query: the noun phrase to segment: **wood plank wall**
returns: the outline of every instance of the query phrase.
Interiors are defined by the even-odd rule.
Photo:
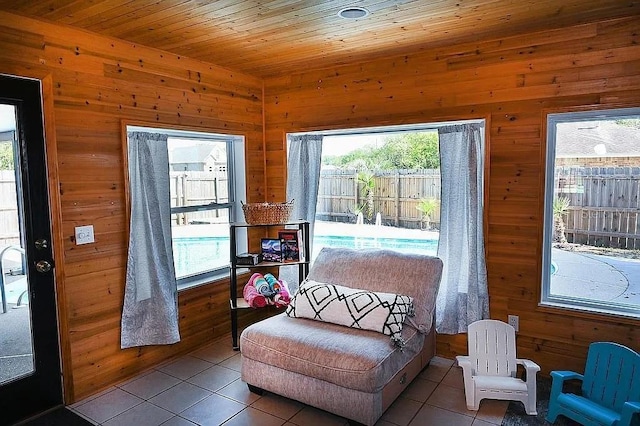
[[[138,45],[0,12],[0,72],[51,79],[53,99],[45,101],[48,128],[54,132],[52,186],[60,191],[52,195],[57,267],[66,398],[68,404],[127,378],[162,360],[196,347],[229,331],[226,282],[180,293],[181,344],[166,347],[119,350],[119,326],[126,252],[124,166],[121,153],[121,120],[128,120],[245,135],[247,142],[248,201],[284,200],[285,166],[284,133],[291,131],[426,122],[460,118],[490,118],[487,249],[492,315],[505,320],[508,312],[521,316],[520,354],[537,360],[546,368],[581,368],[588,341],[609,338],[639,348],[638,323],[599,317],[580,316],[537,309],[541,238],[543,158],[543,110],[590,105],[632,105],[640,99],[640,48],[638,44],[639,18],[622,19],[520,37],[456,46],[385,60],[292,74],[267,80],[264,114],[262,80]],[[438,351],[445,356],[466,352],[466,338],[462,336],[438,336]],[[79,247],[72,244],[73,227],[93,223],[96,229],[97,244]],[[266,124],[266,152],[263,148],[263,119]]]
[[[632,17],[523,36],[453,46],[414,54],[320,70],[305,70],[265,81],[265,98],[267,178],[267,200],[284,201],[286,166],[284,136],[286,132],[432,122],[451,119],[488,118],[488,153],[489,169],[486,211],[486,244],[491,316],[506,321],[508,314],[520,315],[519,356],[539,361],[545,374],[552,369],[582,369],[588,344],[597,340],[614,340],[640,350],[640,322],[607,317],[578,315],[562,310],[545,310],[538,307],[541,267],[545,130],[545,111],[572,108],[640,105],[640,17]],[[466,353],[466,335],[438,335],[438,354],[448,357]]]
[[[229,332],[228,281],[179,293],[181,343],[170,346],[120,350],[120,317],[123,297],[127,244],[127,231],[121,130],[122,120],[216,132],[245,135],[247,150],[247,195],[250,202],[264,200],[264,177],[262,83],[260,79],[168,53],[56,25],[36,21],[6,13],[0,13],[0,73],[51,78],[53,87],[53,102],[45,105],[46,113],[55,119],[47,124],[55,133],[48,141],[51,158],[57,158],[57,181],[51,180],[52,191],[59,190],[52,198],[57,251],[57,283],[62,337],[66,402],[71,403],[107,387],[176,354],[182,353]],[[73,242],[74,226],[94,224],[96,244],[77,246]]]

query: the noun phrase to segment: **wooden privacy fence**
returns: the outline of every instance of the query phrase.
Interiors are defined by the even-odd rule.
[[[555,186],[557,195],[567,197],[571,205],[565,215],[566,235],[569,242],[615,248],[640,249],[640,167],[565,167],[556,167]],[[380,212],[384,224],[408,228],[424,228],[421,212],[417,208],[421,199],[440,199],[440,170],[398,170],[394,171],[375,172],[374,181],[374,215]],[[355,170],[323,170],[320,177],[317,216],[320,220],[356,222],[357,206],[363,205],[364,197]],[[207,172],[170,172],[171,206],[228,202],[227,177],[219,177]],[[0,171],[0,246],[19,243],[19,234],[14,171]],[[223,211],[207,211],[173,215],[174,222],[180,224],[204,222],[209,223],[223,222],[228,220]],[[431,226],[439,229],[439,207],[431,217]]]
[[[225,203],[229,201],[228,186],[228,182],[226,176],[218,176],[214,173],[210,172],[188,171],[183,171],[179,172],[170,172],[170,186],[171,206],[174,207],[200,205],[212,203]],[[177,225],[200,223],[214,223],[227,222],[229,219],[226,210],[213,210],[209,211],[201,211],[184,213],[180,213],[172,215],[172,219]]]
[[[570,204],[565,216],[566,236],[569,242],[596,246],[631,249],[640,249],[640,167],[557,167],[555,171],[555,186],[557,196],[568,197]]]
[[[416,208],[422,199],[433,199],[440,200],[440,175],[439,170],[405,170],[379,171],[374,173],[374,199],[373,219],[379,211],[383,224],[409,228],[419,228],[426,226],[422,219],[422,213]],[[316,217],[321,220],[345,222],[356,222],[358,208],[365,202],[362,186],[358,182],[358,172],[354,170],[322,170],[320,178]],[[438,207],[431,217],[431,227],[439,228],[440,216]]]

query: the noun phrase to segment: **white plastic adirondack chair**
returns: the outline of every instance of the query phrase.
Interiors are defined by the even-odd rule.
[[[491,399],[510,400],[523,402],[527,415],[536,415],[536,376],[540,368],[537,364],[529,360],[520,359],[516,358],[515,331],[511,325],[498,320],[480,320],[468,325],[468,356],[456,356],[458,365],[462,367],[465,387],[466,405],[469,410],[478,410],[480,401],[486,398]],[[523,365],[526,371],[526,382],[516,377],[517,364]]]

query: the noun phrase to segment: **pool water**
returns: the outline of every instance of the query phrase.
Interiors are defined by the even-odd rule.
[[[173,245],[174,263],[177,277],[179,278],[227,266],[229,265],[230,247],[229,237],[191,237],[187,238],[173,238]],[[388,238],[359,237],[349,236],[333,236],[317,235],[314,239],[314,254],[318,253],[322,247],[339,247],[359,249],[366,248],[381,248],[394,250],[407,253],[425,254],[435,256],[437,251],[438,240]]]
[[[190,237],[188,238],[173,238],[173,247],[174,263],[176,271],[176,278],[182,278],[191,275],[229,266],[230,248],[229,237]]]
[[[322,247],[340,247],[357,249],[370,248],[374,248],[389,249],[406,253],[424,254],[434,256],[436,255],[438,243],[438,239],[411,239],[389,238],[360,237],[348,236],[316,236],[314,239],[314,252],[317,254]]]

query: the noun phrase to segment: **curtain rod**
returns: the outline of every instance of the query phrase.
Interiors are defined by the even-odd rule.
[[[231,139],[235,141],[243,138],[243,136],[232,134],[224,134],[212,132],[208,132],[205,130],[184,130],[156,127],[151,127],[131,125],[127,125],[127,132],[146,132],[161,133],[173,138],[188,139],[215,140],[227,140]]]
[[[436,131],[438,128],[446,126],[464,124],[472,124],[476,123],[484,125],[485,119],[474,119],[472,120],[465,120],[451,121],[436,123],[426,123],[414,124],[398,125],[382,126],[362,128],[342,129],[338,129],[302,132],[292,132],[286,134],[291,136],[304,135],[340,136],[362,135],[369,134],[384,134],[405,132],[414,131]]]

